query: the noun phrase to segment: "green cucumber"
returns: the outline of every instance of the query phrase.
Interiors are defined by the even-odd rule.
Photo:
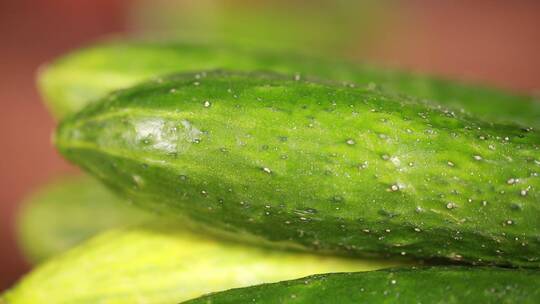
[[[540,272],[532,270],[513,270],[500,268],[466,267],[429,267],[431,268],[382,270],[362,273],[340,273],[310,276],[305,278],[295,280],[236,289],[209,295],[184,303],[188,304],[269,303],[303,303],[307,304],[326,303],[338,303],[342,304],[355,303],[464,303],[540,303]]]
[[[207,227],[233,235],[249,234],[272,242],[289,244],[323,252],[359,256],[409,256],[426,259],[441,258],[468,262],[535,267],[540,266],[540,149],[540,132],[511,125],[487,123],[474,117],[402,96],[388,95],[370,89],[297,79],[272,73],[217,72],[182,75],[147,83],[115,93],[63,121],[56,134],[56,146],[66,158],[96,176],[111,187],[145,208],[189,218]]]
[[[185,231],[185,227],[162,223],[155,223],[136,227],[113,230],[100,235],[61,255],[52,258],[40,265],[3,296],[6,304],[69,303],[79,304],[90,303],[126,304],[139,303],[153,304],[164,303],[176,303],[197,297],[210,292],[301,277],[315,273],[343,271],[365,271],[400,265],[395,262],[368,260],[357,260],[334,257],[326,257],[296,252],[274,251],[210,238]]]
[[[126,88],[139,82],[151,79],[165,74],[210,69],[231,69],[244,71],[267,70],[301,76],[308,75],[332,80],[354,82],[361,86],[376,87],[395,94],[403,93],[420,98],[436,100],[443,105],[466,111],[493,121],[509,121],[532,127],[540,127],[540,103],[535,101],[530,97],[516,95],[495,89],[463,84],[410,73],[382,69],[365,65],[355,65],[347,62],[280,53],[253,51],[240,48],[172,42],[155,42],[120,41],[99,44],[95,46],[77,51],[42,69],[39,80],[40,87],[48,106],[56,117],[61,117],[78,110],[93,100],[101,97],[112,90]]]
[[[84,176],[61,178],[41,188],[26,199],[18,218],[18,238],[20,246],[27,260],[33,263],[38,263],[64,251],[101,232],[113,228],[138,224],[156,218],[151,214],[141,209],[130,206],[107,189],[94,179]]]

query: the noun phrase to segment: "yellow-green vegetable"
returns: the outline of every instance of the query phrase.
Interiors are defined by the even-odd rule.
[[[30,262],[37,263],[66,250],[76,245],[97,233],[113,228],[132,225],[148,221],[156,216],[138,208],[128,205],[126,201],[115,195],[94,179],[86,176],[72,176],[58,179],[42,187],[25,200],[23,207],[19,214],[18,223],[18,237],[21,248],[25,256]]]
[[[334,257],[317,256],[305,253],[278,251],[238,244],[187,232],[184,227],[160,223],[155,224],[111,231],[101,235],[57,257],[48,260],[21,280],[18,284],[4,295],[4,301],[9,304],[34,304],[38,303],[57,304],[124,304],[143,303],[147,304],[170,303],[177,303],[212,292],[264,283],[297,278],[316,273],[350,271],[365,271],[398,265],[398,262],[356,260]]]

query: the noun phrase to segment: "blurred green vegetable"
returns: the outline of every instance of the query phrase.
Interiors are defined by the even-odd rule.
[[[175,303],[197,297],[210,292],[245,286],[296,278],[315,273],[347,271],[364,271],[399,265],[399,263],[387,261],[353,260],[343,258],[319,256],[302,253],[271,250],[229,242],[225,240],[215,240],[202,235],[188,232],[183,225],[177,226],[160,221],[156,223],[124,229],[117,229],[100,235],[65,253],[51,259],[40,265],[4,295],[4,301],[9,304],[34,304],[38,303],[57,304],[80,304],[91,303],[124,304],[143,303],[148,304]]]
[[[288,54],[247,50],[240,48],[169,42],[155,42],[119,41],[100,44],[74,52],[43,68],[39,80],[41,90],[49,107],[55,116],[59,118],[82,109],[87,104],[114,90],[126,88],[140,82],[172,73],[213,69],[230,69],[243,71],[268,70],[289,74],[291,78],[308,76],[339,81],[353,82],[358,86],[379,89],[387,93],[400,95],[405,94],[419,98],[432,100],[457,112],[464,111],[493,122],[511,122],[533,127],[540,127],[540,102],[536,102],[530,97],[516,95],[495,89],[443,80],[431,77],[377,68],[364,65],[355,65],[348,62]]]
[[[27,198],[19,215],[18,226],[19,242],[23,252],[28,260],[34,263],[40,262],[54,255],[61,253],[100,232],[119,227],[141,223],[156,218],[152,214],[129,205],[92,178],[83,176],[73,176],[59,179],[43,187]]]
[[[132,8],[131,23],[138,33],[149,33],[155,36],[160,33],[194,41],[278,50],[300,50],[304,52],[317,53],[343,54],[369,42],[392,13],[387,7],[386,2],[378,0],[269,0],[261,1],[217,0],[156,0],[152,1],[140,1]]]

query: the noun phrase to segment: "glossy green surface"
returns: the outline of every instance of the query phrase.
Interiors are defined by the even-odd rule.
[[[283,242],[322,252],[360,256],[409,256],[428,259],[441,258],[470,262],[538,267],[540,263],[540,176],[540,132],[516,126],[486,123],[466,114],[450,111],[408,98],[382,94],[369,88],[306,81],[265,73],[202,72],[163,79],[116,93],[62,122],[56,135],[56,145],[63,155],[141,206],[173,215],[186,216],[209,227],[236,235],[245,233],[276,242]]]
[[[333,257],[327,257],[295,252],[276,251],[213,239],[186,231],[184,226],[176,226],[161,223],[115,230],[102,234],[63,254],[52,258],[40,265],[3,296],[7,304],[34,304],[38,303],[57,304],[94,304],[98,303],[117,304],[131,304],[135,303],[160,304],[178,303],[210,292],[297,278],[316,273],[343,271],[366,271],[399,265],[400,263],[370,260],[356,260]]]
[[[432,268],[406,269],[385,270],[361,273],[344,273],[320,275],[316,275],[296,280],[231,290],[206,296],[185,303],[193,304],[260,303],[303,303],[308,304],[325,303],[338,303],[342,304],[353,303],[472,303],[540,303],[540,271],[535,271],[477,267],[473,268],[457,267],[434,267]]]
[[[402,72],[382,69],[365,65],[356,65],[348,62],[281,53],[254,51],[240,48],[167,42],[154,42],[121,41],[104,43],[74,52],[45,67],[40,74],[40,87],[48,106],[56,117],[61,117],[80,109],[86,104],[115,89],[125,88],[142,81],[172,73],[210,69],[229,69],[245,71],[267,70],[302,76],[306,75],[339,81],[350,81],[362,86],[376,87],[393,94],[403,93],[420,98],[436,100],[443,105],[451,106],[457,111],[463,110],[493,121],[511,121],[527,126],[540,127],[540,102],[535,102],[532,97],[521,96],[485,87],[470,85]]]
[[[26,258],[33,263],[37,263],[47,259],[52,256],[61,253],[94,235],[109,229],[138,224],[156,218],[152,214],[131,206],[119,198],[98,182],[91,178],[83,176],[72,176],[59,179],[44,186],[26,199],[18,218],[18,236],[19,244]]]

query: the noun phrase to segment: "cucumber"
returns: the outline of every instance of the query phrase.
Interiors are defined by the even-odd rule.
[[[488,120],[518,123],[530,127],[540,127],[540,104],[530,97],[516,95],[495,89],[458,83],[410,73],[382,69],[365,65],[357,65],[347,62],[282,53],[246,50],[241,48],[171,42],[115,41],[100,44],[74,52],[45,67],[40,74],[39,81],[41,90],[50,109],[55,116],[60,118],[81,109],[85,104],[103,96],[111,90],[125,88],[135,84],[164,74],[211,69],[230,69],[246,71],[267,70],[295,75],[300,78],[306,75],[332,80],[354,82],[360,86],[376,87],[387,92],[397,94],[407,94],[425,99],[436,100],[446,106],[472,113]]]
[[[185,227],[161,222],[128,228],[118,229],[106,232],[61,255],[52,258],[40,265],[3,296],[6,304],[25,304],[46,303],[50,304],[87,303],[127,304],[138,303],[152,304],[165,303],[176,303],[197,297],[209,292],[301,277],[315,273],[342,271],[364,271],[399,265],[399,263],[373,260],[359,260],[311,255],[297,252],[275,251],[210,238],[186,231]]]
[[[244,288],[235,289],[206,296],[193,300],[185,302],[190,304],[263,303],[338,303],[342,304],[353,303],[445,303],[540,303],[540,272],[531,270],[513,270],[500,268],[466,267],[428,267],[430,268],[384,270],[360,273],[341,273],[317,275],[295,280]]]
[[[540,176],[540,132],[513,125],[487,123],[473,116],[452,111],[404,96],[386,95],[375,90],[293,78],[273,73],[252,73],[216,71],[180,75],[143,84],[113,94],[63,121],[56,133],[56,146],[64,156],[140,206],[182,218],[186,217],[214,230],[231,235],[251,235],[269,241],[327,253],[360,256],[402,256],[426,259],[447,259],[474,263],[538,267],[540,263]]]
[[[44,186],[26,199],[18,217],[18,236],[19,244],[27,260],[34,264],[40,263],[52,256],[60,253],[103,231],[118,227],[129,226],[152,220],[155,216],[141,209],[130,206],[107,189],[94,179],[86,176],[71,176],[58,179]]]

